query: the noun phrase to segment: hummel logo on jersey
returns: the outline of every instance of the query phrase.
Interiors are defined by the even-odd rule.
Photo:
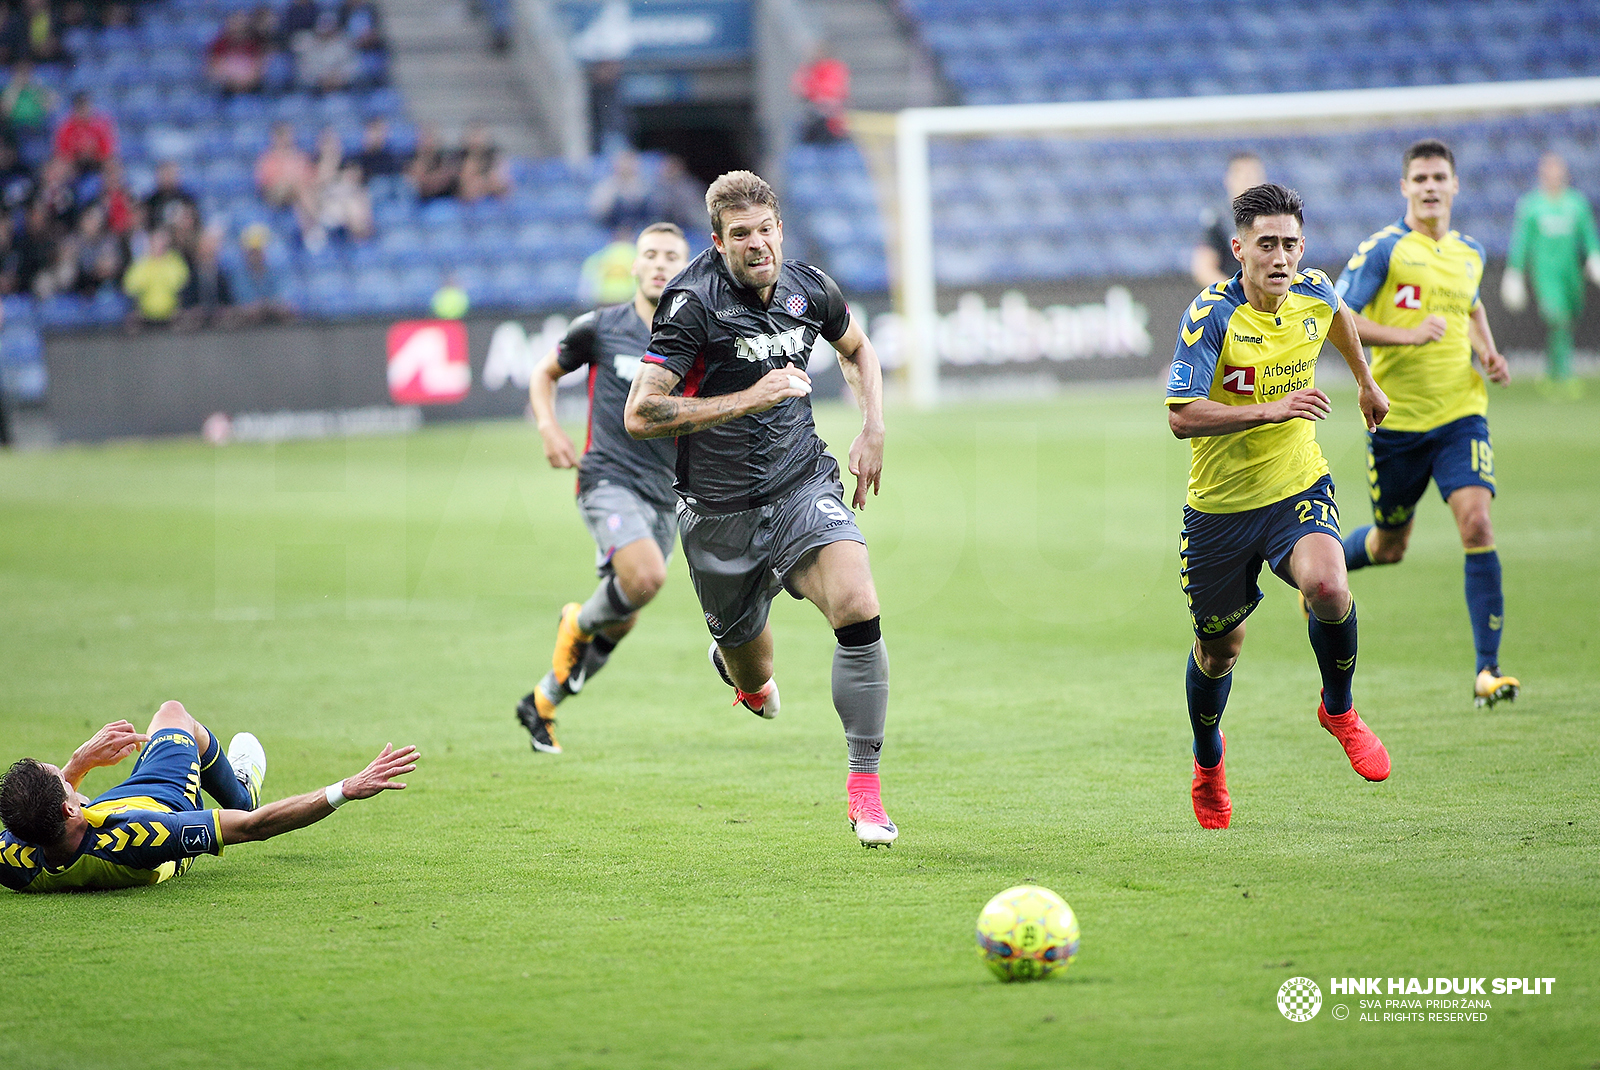
[[[1420,285],[1415,284],[1402,284],[1397,287],[1394,299],[1394,307],[1408,309],[1421,309],[1422,305]]]
[[[670,320],[681,308],[687,298],[687,294],[677,294],[669,308],[666,318]]]
[[[797,327],[774,335],[757,335],[750,338],[736,337],[736,353],[739,358],[752,362],[759,362],[775,356],[798,356],[806,352],[805,327]]]
[[[1255,391],[1256,368],[1252,366],[1240,367],[1225,365],[1222,385],[1225,390],[1243,396],[1253,396]]]
[[[1234,332],[1233,337],[1235,341],[1243,343],[1257,344],[1258,345],[1263,344],[1263,339],[1261,336],[1247,335]]]

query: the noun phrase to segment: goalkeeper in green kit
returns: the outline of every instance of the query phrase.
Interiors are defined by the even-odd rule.
[[[1568,185],[1568,169],[1562,157],[1551,152],[1540,159],[1539,188],[1524,195],[1517,204],[1507,267],[1502,280],[1501,298],[1509,310],[1519,313],[1527,304],[1527,286],[1523,272],[1529,272],[1538,309],[1548,328],[1547,349],[1550,382],[1559,390],[1576,396],[1582,389],[1571,377],[1572,328],[1582,312],[1585,274],[1600,287],[1600,241],[1590,204],[1583,194]]]

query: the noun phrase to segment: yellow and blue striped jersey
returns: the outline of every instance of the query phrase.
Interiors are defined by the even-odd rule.
[[[1201,291],[1182,318],[1165,401],[1170,408],[1204,398],[1234,406],[1265,403],[1314,385],[1315,364],[1340,301],[1329,278],[1316,268],[1296,274],[1288,294],[1275,314],[1258,311],[1248,304],[1239,274]],[[1210,513],[1234,513],[1269,505],[1306,489],[1329,471],[1316,440],[1312,422],[1296,419],[1280,424],[1267,424],[1231,434],[1191,438],[1192,458],[1187,500],[1192,509]]]
[[[1487,415],[1487,392],[1483,378],[1474,367],[1467,327],[1472,311],[1480,305],[1479,289],[1486,261],[1484,249],[1476,240],[1452,230],[1439,242],[1408,227],[1403,220],[1380,230],[1360,245],[1347,264],[1336,285],[1337,293],[1369,320],[1388,326],[1415,328],[1432,312],[1446,319],[1446,333],[1440,340],[1422,345],[1372,346],[1372,372],[1392,405],[1383,426],[1387,430],[1424,432],[1469,415]]]
[[[82,810],[89,825],[76,857],[58,869],[47,865],[42,848],[17,839],[8,832],[0,833],[0,885],[22,892],[44,892],[122,888],[160,883],[187,870],[195,855],[223,853],[219,810],[174,812],[158,801],[144,796],[97,801]]]

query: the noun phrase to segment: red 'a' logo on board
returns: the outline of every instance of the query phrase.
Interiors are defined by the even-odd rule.
[[[1395,307],[1400,308],[1418,310],[1422,308],[1421,290],[1418,284],[1402,284],[1397,286],[1394,301]]]
[[[1256,373],[1256,368],[1252,366],[1241,367],[1225,365],[1222,383],[1223,388],[1229,392],[1244,396],[1253,396],[1255,391]]]

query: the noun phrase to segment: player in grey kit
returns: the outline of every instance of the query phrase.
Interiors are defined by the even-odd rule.
[[[662,585],[677,528],[673,483],[675,448],[669,440],[636,441],[624,429],[622,415],[628,392],[650,340],[649,325],[664,287],[688,263],[689,247],[680,228],[671,223],[654,223],[640,232],[633,269],[638,286],[632,302],[602,308],[578,317],[530,379],[530,400],[549,463],[555,468],[578,468],[578,507],[597,545],[597,571],[602,581],[586,602],[563,606],[550,672],[517,704],[517,718],[528,729],[535,752],[562,753],[552,730],[557,705],[583,688],[637,621],[638,611],[654,598]],[[555,418],[553,399],[558,379],[588,365],[589,416],[587,441],[581,460]]]
[[[862,845],[891,845],[899,834],[882,807],[878,770],[888,701],[888,662],[865,541],[844,498],[838,465],[813,427],[806,366],[818,336],[832,344],[863,414],[863,429],[850,448],[849,469],[857,478],[852,505],[864,508],[868,490],[878,491],[884,443],[881,370],[874,350],[831,279],[811,265],[784,261],[778,200],[768,183],[748,171],[734,171],[717,178],[706,193],[715,246],[694,259],[660,296],[649,347],[626,404],[625,425],[639,439],[679,435],[675,485],[685,558],[711,634],[711,661],[745,706],[764,718],[776,715],[780,696],[772,679],[773,639],[767,617],[779,586],[816,604],[836,633],[831,692],[845,731],[849,754],[848,817]]]

